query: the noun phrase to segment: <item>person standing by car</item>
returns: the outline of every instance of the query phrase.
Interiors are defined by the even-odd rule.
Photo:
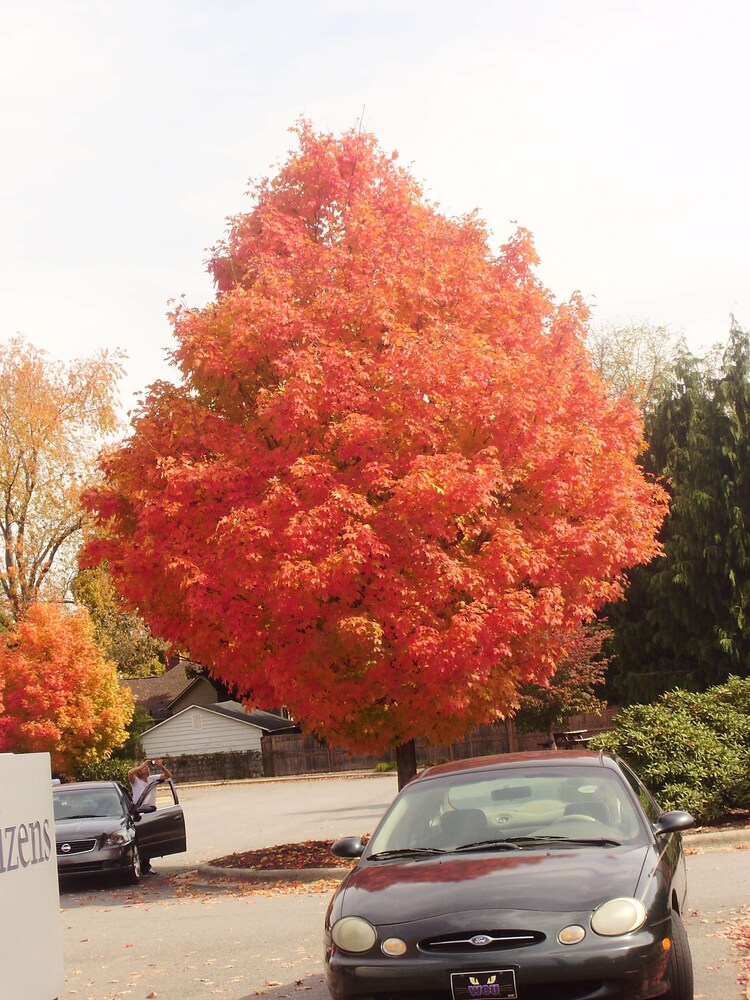
[[[133,802],[142,806],[151,806],[156,808],[156,790],[157,784],[171,778],[173,776],[160,759],[144,760],[139,766],[129,769],[128,776]],[[141,851],[141,871],[143,875],[152,875],[156,874],[150,863],[150,856],[145,855]],[[150,771],[152,767],[159,768],[155,774]]]

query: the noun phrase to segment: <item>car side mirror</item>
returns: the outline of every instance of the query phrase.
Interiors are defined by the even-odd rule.
[[[133,810],[133,814],[138,820],[142,814],[151,813],[155,812],[157,807],[153,805],[141,805]]]
[[[687,830],[693,827],[695,823],[693,816],[686,812],[678,810],[662,813],[659,817],[653,828],[656,835],[661,836]]]
[[[361,837],[343,837],[334,842],[331,848],[331,853],[336,857],[346,859],[360,858],[364,850],[364,846]]]

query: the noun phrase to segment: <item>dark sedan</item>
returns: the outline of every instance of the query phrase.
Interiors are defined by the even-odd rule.
[[[336,856],[360,859],[332,898],[325,920],[327,983],[334,1000],[464,1000],[471,997],[495,997],[507,1000],[693,1000],[692,964],[682,918],[686,884],[681,832],[694,824],[685,812],[663,812],[627,764],[603,753],[566,751],[479,758],[428,768],[398,794],[365,847],[357,837],[343,838],[332,847]]]
[[[118,874],[125,883],[133,884],[139,881],[141,873],[140,852],[151,858],[186,851],[185,819],[173,783],[169,781],[162,784],[164,793],[156,809],[132,802],[124,788],[114,781],[64,783],[53,788],[53,796],[58,876]]]

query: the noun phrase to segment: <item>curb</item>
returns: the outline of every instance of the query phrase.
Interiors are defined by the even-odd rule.
[[[201,788],[231,785],[245,785],[325,780],[335,779],[370,778],[395,777],[395,771],[370,771],[361,771],[315,772],[297,775],[263,776],[248,778],[184,781],[179,781],[179,788]]]
[[[280,869],[239,869],[203,864],[198,866],[198,874],[207,877],[218,877],[238,881],[260,882],[281,881],[311,882],[331,879],[342,880],[351,869],[347,867],[322,868]]]
[[[694,833],[688,832],[682,835],[685,849],[701,850],[722,849],[750,845],[750,828],[719,831],[696,832]]]

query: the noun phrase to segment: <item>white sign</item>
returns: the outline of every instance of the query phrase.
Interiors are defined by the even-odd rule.
[[[56,1000],[64,990],[62,938],[51,783],[50,759],[48,754],[0,754],[0,940],[0,994],[14,1000]]]

